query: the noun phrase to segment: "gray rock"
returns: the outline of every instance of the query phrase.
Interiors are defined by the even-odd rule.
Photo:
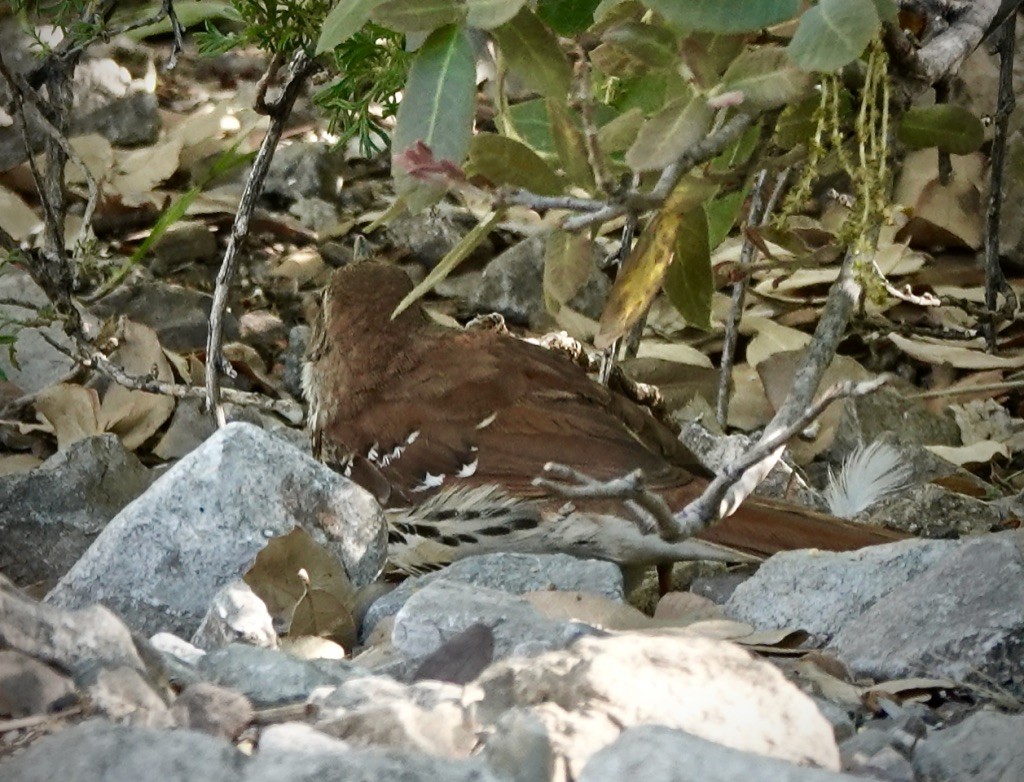
[[[289,205],[300,199],[316,198],[332,201],[338,198],[346,167],[342,151],[333,149],[329,143],[309,143],[296,141],[279,146],[271,163],[261,197],[276,206]]]
[[[1003,519],[1003,513],[997,504],[956,492],[934,484],[928,483],[912,487],[880,502],[856,518],[865,523],[881,525],[927,537],[942,537],[961,536],[998,529]]]
[[[450,759],[394,750],[365,749],[340,754],[334,751],[317,754],[302,752],[276,752],[266,755],[259,753],[254,757],[245,777],[246,782],[380,782],[502,782],[478,758]]]
[[[788,681],[777,668],[730,643],[698,637],[660,636],[625,633],[614,636],[583,638],[567,650],[551,652],[532,659],[513,659],[491,665],[473,684],[484,692],[475,712],[482,725],[493,725],[512,708],[528,708],[546,727],[554,747],[569,763],[570,777],[576,778],[589,756],[615,740],[624,729],[657,722],[745,752],[753,752],[796,763],[814,764],[837,771],[840,757],[829,723],[822,717],[811,699]]]
[[[83,660],[90,660],[99,666],[110,667],[127,666],[141,672],[146,668],[128,629],[117,616],[103,606],[95,605],[76,611],[70,611],[40,603],[26,596],[0,576],[0,646],[16,650],[48,664],[55,664],[65,670],[73,670]]]
[[[201,682],[187,687],[173,703],[172,714],[180,727],[199,731],[229,740],[235,740],[252,720],[254,715],[252,705],[247,698],[237,692],[206,682]]]
[[[259,758],[267,758],[274,753],[283,753],[287,754],[304,753],[321,755],[327,753],[346,753],[352,750],[346,742],[328,735],[304,723],[296,722],[287,722],[268,726],[260,733],[259,744]]]
[[[147,325],[157,333],[161,344],[166,349],[184,352],[205,348],[208,321],[212,303],[212,296],[175,285],[157,281],[123,286],[94,304],[92,309],[98,317],[125,316],[131,320]],[[224,315],[224,339],[227,343],[238,339],[239,329],[237,318],[229,312]]]
[[[1014,715],[991,712],[977,712],[954,727],[932,733],[918,747],[913,760],[914,769],[922,782],[957,782],[961,780],[976,782],[1012,782],[1024,779],[1024,715]]]
[[[17,365],[11,359],[10,350],[6,347],[0,351],[0,371],[24,393],[34,393],[64,378],[74,368],[74,360],[50,343],[48,339],[69,350],[73,346],[58,323],[45,326],[13,328],[10,324],[4,328],[4,334],[15,334],[13,350]],[[38,310],[48,305],[47,297],[26,272],[6,264],[0,271],[0,301],[17,302],[0,304],[0,321],[26,321],[38,318]]]
[[[799,767],[783,761],[748,752],[743,752],[698,737],[683,731],[656,725],[646,725],[627,729],[615,742],[596,753],[584,767],[578,782],[621,782],[625,780],[642,779],[646,782],[733,782],[737,780],[770,780],[774,782],[852,782],[860,778],[825,770]]]
[[[518,595],[528,592],[552,589],[593,593],[615,600],[624,600],[622,571],[615,565],[604,561],[579,559],[565,554],[542,555],[507,553],[495,553],[469,557],[458,561],[439,571],[408,579],[372,604],[366,614],[362,631],[365,637],[385,617],[396,614],[411,596],[433,582],[440,580],[468,584]]]
[[[526,239],[511,247],[488,264],[477,288],[472,304],[476,309],[487,312],[499,312],[513,322],[526,324],[534,328],[544,328],[552,323],[544,305],[543,280],[544,258],[546,237],[541,236]],[[591,318],[599,318],[611,286],[609,279],[596,268],[596,257],[594,271],[586,282],[568,303],[573,309]]]
[[[838,426],[834,440],[828,451],[828,457],[837,463],[862,443],[869,443],[884,437],[898,445],[960,445],[960,430],[951,416],[936,413],[928,409],[918,400],[909,399],[906,394],[891,388],[883,388],[873,393],[841,401],[843,415]]]
[[[883,679],[910,676],[946,676],[958,681],[970,681],[979,675],[986,686],[1001,686],[1018,696],[1024,693],[1024,659],[1020,654],[1024,637],[1024,530],[986,535],[962,541],[952,552],[900,589],[895,589],[846,626],[833,640],[834,651],[855,675]]]
[[[151,479],[150,471],[132,454],[123,447],[116,435],[108,434],[76,441],[66,450],[56,454],[28,473],[0,477],[0,556],[6,575],[19,583],[53,583],[67,572],[115,515],[149,486]]]
[[[162,276],[193,263],[210,264],[217,260],[218,254],[217,239],[205,222],[184,220],[171,225],[155,244],[152,249],[153,257],[150,267],[155,275]]]
[[[886,595],[898,589],[954,551],[958,544],[952,541],[909,540],[848,552],[837,553],[807,550],[783,552],[768,559],[753,576],[737,586],[725,606],[727,613],[760,629],[801,629],[818,636],[831,638]]]
[[[272,435],[247,424],[229,424],[160,477],[149,489],[112,520],[77,564],[65,575],[46,599],[56,606],[75,607],[99,601],[117,609],[135,628],[147,635],[166,630],[188,638],[199,624],[217,589],[243,575],[270,538],[286,534],[299,526],[343,563],[350,580],[357,587],[373,580],[381,570],[385,554],[385,526],[380,508],[368,493]]]
[[[94,711],[119,724],[158,728],[174,726],[175,720],[163,698],[150,678],[131,666],[100,666],[86,659],[79,664],[76,674],[76,683],[86,693],[86,700]]]
[[[164,782],[242,782],[245,757],[225,741],[191,731],[169,731],[113,725],[99,720],[90,720],[39,740],[24,752],[0,763],[0,779],[8,782],[134,782],[144,778]]]
[[[316,728],[351,744],[413,750],[439,756],[467,756],[477,743],[476,727],[469,709],[463,702],[463,687],[439,682],[421,682],[407,687],[386,677],[370,676],[350,680],[322,698],[312,697],[310,705],[316,709]]]
[[[492,769],[515,782],[530,782],[553,779],[556,765],[556,753],[546,727],[538,718],[527,709],[512,709],[499,718],[492,733],[488,738],[483,751],[483,755]]]
[[[469,232],[469,226],[456,215],[442,212],[437,207],[415,214],[404,214],[391,221],[386,227],[388,242],[394,246],[406,249],[417,262],[428,267],[433,267]]]
[[[219,648],[238,642],[266,648],[277,648],[278,638],[267,606],[244,581],[238,580],[225,585],[214,596],[209,609],[191,640],[192,644],[204,650]]]
[[[524,600],[500,591],[448,581],[435,581],[412,595],[396,616],[392,639],[394,646],[409,659],[419,661],[436,651],[440,646],[474,624],[481,623],[491,628],[494,636],[495,660],[517,654],[537,654],[547,650],[564,648],[582,635],[598,631],[578,623],[557,621],[545,618]]]
[[[197,674],[204,680],[243,694],[258,708],[277,706],[305,701],[316,688],[323,686],[338,686],[353,677],[366,675],[366,672],[346,661],[326,660],[301,660],[281,651],[236,644],[207,653],[196,666]]]
[[[280,357],[284,366],[282,379],[286,390],[297,400],[303,397],[302,383],[302,375],[304,356],[310,333],[310,326],[300,325],[292,328],[288,335],[288,346]]]

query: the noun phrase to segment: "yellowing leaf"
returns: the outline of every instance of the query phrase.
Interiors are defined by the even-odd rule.
[[[600,321],[600,328],[594,344],[603,350],[627,332],[646,310],[661,286],[668,268],[675,255],[677,234],[686,211],[701,210],[701,204],[717,190],[716,186],[693,177],[684,177],[661,209],[649,223],[622,268],[611,291]]]

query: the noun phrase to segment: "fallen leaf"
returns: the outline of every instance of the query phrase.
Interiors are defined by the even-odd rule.
[[[100,405],[97,392],[79,385],[62,383],[51,386],[36,394],[35,405],[37,412],[52,428],[58,442],[58,450],[65,451],[73,442],[105,432],[100,422]]]
[[[1024,355],[1000,356],[986,353],[980,344],[974,349],[964,346],[963,342],[956,343],[933,341],[927,341],[923,338],[910,338],[891,332],[887,338],[898,348],[915,359],[932,364],[947,364],[958,369],[984,370],[989,369],[1007,369],[1024,367]]]

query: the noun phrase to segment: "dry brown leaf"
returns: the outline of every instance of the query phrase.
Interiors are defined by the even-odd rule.
[[[337,626],[342,627],[350,620],[355,602],[355,594],[341,563],[325,549],[317,544],[301,527],[295,527],[290,533],[271,539],[257,557],[255,563],[242,578],[264,602],[276,623],[289,624],[308,593],[315,593],[310,602],[300,610],[299,621],[318,627],[330,626],[331,606],[344,608],[345,614],[338,613]],[[333,600],[326,600],[328,594]]]
[[[148,202],[150,192],[173,175],[179,168],[182,143],[181,139],[172,139],[156,146],[131,151],[123,155],[117,165],[119,173],[110,181],[110,190],[120,196],[123,203],[130,206]]]
[[[749,365],[756,368],[760,363],[776,353],[790,351],[801,351],[810,343],[811,337],[804,332],[781,325],[767,318],[755,316],[748,316],[742,321],[741,333],[756,333],[746,348],[746,360]]]
[[[58,450],[65,451],[70,444],[105,431],[100,422],[100,405],[97,392],[79,385],[62,383],[51,386],[38,393],[35,400],[36,411],[52,428],[58,442]]]
[[[42,225],[42,221],[23,199],[14,192],[4,187],[0,187],[0,228],[8,232],[14,240],[20,242],[26,239]]]
[[[30,454],[14,454],[8,455],[0,456],[0,476],[19,474],[27,473],[42,464],[43,460]]]
[[[903,352],[918,360],[932,364],[947,364],[958,369],[984,370],[993,369],[1013,369],[1024,367],[1024,355],[1004,356],[993,355],[985,352],[980,343],[977,348],[964,347],[964,342],[953,343],[928,340],[924,338],[908,338],[893,332],[888,335],[889,340]]]
[[[630,605],[591,593],[568,591],[545,590],[526,593],[521,596],[540,613],[548,618],[569,621],[577,621],[611,630],[632,630],[653,627],[653,620]]]
[[[933,150],[923,149],[908,153],[901,168],[894,194],[894,201],[911,209],[912,218],[897,235],[897,239],[909,237],[915,246],[954,246],[958,244],[973,249],[978,249],[982,243],[984,210],[981,203],[981,193],[986,187],[983,175],[986,157],[981,153],[949,156],[953,169],[953,175],[947,185],[939,183],[938,157]]]
[[[682,342],[663,342],[650,339],[644,339],[640,342],[636,358],[654,358],[686,365],[707,368],[711,368],[713,365],[709,357],[698,350]]]
[[[989,462],[996,456],[1009,457],[1009,449],[1005,443],[988,440],[962,446],[949,446],[933,445],[925,446],[926,449],[943,459],[959,466],[970,464],[984,464]]]
[[[98,418],[104,430],[118,434],[126,448],[133,451],[150,438],[168,419],[174,410],[175,399],[164,395],[128,389],[112,383],[104,396]],[[146,326],[122,318],[118,325],[120,336],[117,349],[111,354],[111,359],[123,367],[129,375],[148,376],[154,373],[157,379],[166,382],[173,381],[171,369],[155,332]]]
[[[734,367],[732,373],[732,388],[728,416],[728,425],[742,431],[751,431],[765,426],[772,418],[774,411],[765,391],[764,386],[757,370],[744,363]]]
[[[794,373],[803,358],[803,351],[776,353],[758,365],[757,371],[761,378],[768,398],[776,410],[782,404],[790,390]],[[788,445],[789,452],[798,464],[805,464],[831,445],[835,437],[837,427],[843,416],[843,404],[831,404],[816,421],[817,428],[814,440],[792,439]],[[870,373],[852,358],[837,355],[824,373],[819,389],[819,394],[840,381],[860,382],[871,377]]]
[[[671,592],[662,596],[657,605],[654,615],[654,620],[659,623],[681,627],[708,620],[724,618],[724,611],[721,605],[717,604],[705,597],[689,592]]]

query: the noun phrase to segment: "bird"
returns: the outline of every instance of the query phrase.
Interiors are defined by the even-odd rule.
[[[496,330],[457,330],[435,323],[417,302],[391,317],[414,285],[399,266],[370,258],[335,269],[310,320],[310,335],[301,373],[314,457],[369,490],[383,506],[388,522],[388,572],[398,576],[429,573],[466,556],[493,552],[558,553],[613,561],[625,567],[665,566],[685,560],[753,561],[790,548],[851,550],[896,540],[902,536],[883,529],[845,522],[804,507],[750,497],[735,513],[688,540],[665,540],[649,512],[625,499],[567,498],[535,482],[549,462],[563,464],[597,480],[610,480],[640,469],[647,487],[661,496],[674,513],[701,494],[712,475],[692,452],[647,409],[595,380],[566,356]]]

